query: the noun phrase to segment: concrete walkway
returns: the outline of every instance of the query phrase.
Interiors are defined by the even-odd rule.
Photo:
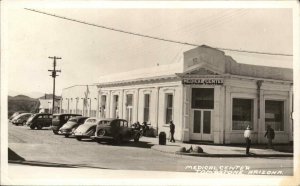
[[[148,143],[152,145],[151,149],[165,153],[184,155],[194,156],[213,157],[270,157],[293,157],[293,153],[291,151],[293,147],[292,145],[274,145],[274,149],[268,149],[264,147],[267,145],[253,145],[250,149],[250,155],[245,155],[245,147],[241,146],[242,145],[237,146],[233,146],[225,145],[224,146],[211,144],[193,144],[178,142],[172,143],[168,141],[166,145],[158,145],[158,138],[142,137],[140,140]],[[203,153],[189,152],[191,153],[178,152],[183,147],[190,149],[191,145],[194,150],[196,146],[200,146],[204,151]],[[283,149],[286,152],[282,152]]]

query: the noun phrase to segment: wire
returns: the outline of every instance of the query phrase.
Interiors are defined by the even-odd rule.
[[[146,38],[163,41],[173,43],[179,44],[192,46],[197,47],[201,46],[203,47],[207,47],[209,46],[195,44],[187,42],[179,41],[153,36],[137,33],[111,27],[104,26],[86,22],[74,19],[61,16],[33,9],[27,8],[23,8],[26,10],[31,11],[42,14],[50,16],[67,20],[83,24],[91,26],[98,27],[104,29],[122,33],[127,34],[133,35]],[[250,53],[267,55],[271,55],[288,56],[293,56],[292,54],[276,53],[263,52],[255,51],[242,50],[236,49],[224,48],[216,47],[212,47],[220,50],[231,51],[237,52]]]

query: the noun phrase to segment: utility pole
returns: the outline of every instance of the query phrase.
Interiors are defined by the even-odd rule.
[[[58,59],[62,59],[59,57],[53,56],[55,57],[49,57],[47,58],[53,59],[53,70],[47,70],[53,73],[49,76],[52,76],[53,80],[53,95],[52,110],[52,114],[54,114],[55,98],[55,79],[57,75],[58,77],[57,72],[61,72],[61,70],[56,70],[56,60]]]

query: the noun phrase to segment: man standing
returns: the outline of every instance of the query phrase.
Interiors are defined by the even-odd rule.
[[[246,154],[249,155],[249,152],[251,144],[251,129],[249,125],[248,125],[245,131],[244,132],[244,137],[246,141]]]
[[[175,126],[173,122],[174,121],[170,121],[170,133],[171,137],[170,142],[174,142],[175,143],[174,135],[175,131]]]
[[[267,130],[264,136],[267,137],[268,141],[268,148],[273,149],[272,139],[273,140],[275,136],[274,128],[273,130],[270,125],[267,125]]]

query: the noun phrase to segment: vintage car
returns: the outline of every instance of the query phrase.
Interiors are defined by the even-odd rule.
[[[75,130],[74,133],[75,138],[79,141],[84,138],[91,138],[89,137],[95,134],[97,124],[100,122],[100,119],[93,117],[86,119],[86,121]]]
[[[19,112],[14,112],[12,116],[9,117],[9,121],[12,121],[13,118],[23,113],[26,113],[26,111],[17,111]]]
[[[88,117],[80,116],[77,116],[70,118],[67,123],[66,123],[59,129],[59,133],[65,135],[63,136],[68,137],[73,134],[74,134],[74,131],[81,125],[85,122]]]
[[[52,130],[54,134],[58,134],[59,129],[72,117],[77,116],[82,116],[79,114],[55,114],[53,115],[52,124]]]
[[[20,114],[13,118],[12,121],[13,124],[17,125],[22,124],[20,125],[25,125],[28,119],[31,117],[32,113],[24,113]]]
[[[27,120],[27,121],[26,125],[30,127],[30,129],[35,129],[35,128],[40,130],[41,129],[44,127],[50,127],[52,122],[52,114],[46,113],[38,113],[33,115]]]
[[[139,128],[129,126],[128,122],[126,120],[122,119],[104,119],[103,121],[98,124],[96,129],[95,136],[90,137],[100,143],[100,142],[108,140],[113,141],[118,144],[119,144],[123,141],[128,141],[133,139],[136,142],[138,142],[140,137],[142,136],[142,130]]]

